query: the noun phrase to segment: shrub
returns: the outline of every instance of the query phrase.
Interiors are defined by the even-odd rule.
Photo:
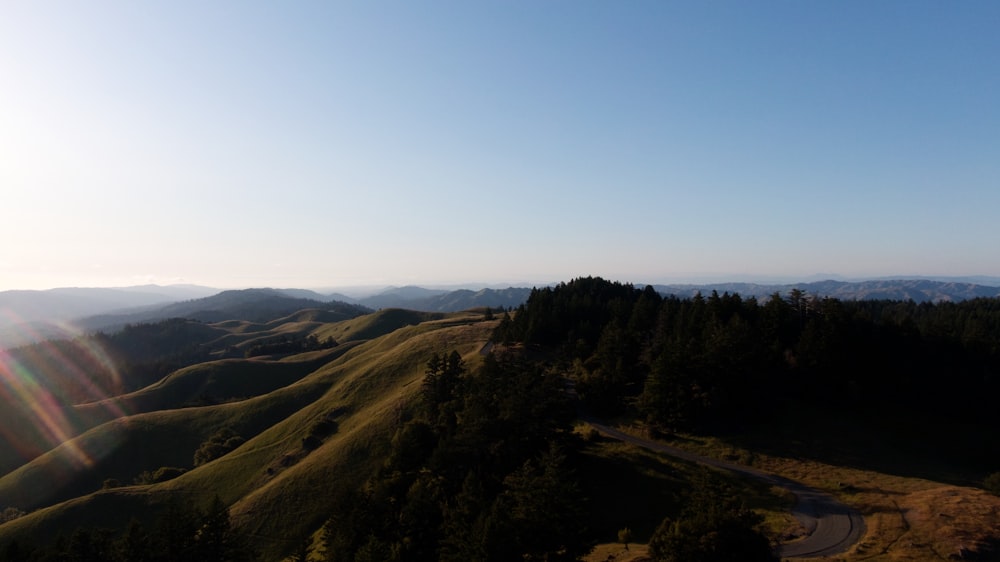
[[[221,457],[242,445],[246,441],[233,430],[229,428],[223,428],[214,434],[207,440],[201,444],[195,453],[193,461],[195,468]]]
[[[628,544],[633,541],[632,537],[633,537],[630,527],[626,527],[618,530],[618,541],[624,545],[625,550],[628,550]]]
[[[310,428],[308,435],[302,439],[302,447],[309,452],[319,447],[323,442],[325,438],[337,432],[339,427],[336,421],[332,417],[336,414],[330,413],[314,422]]]
[[[649,540],[649,554],[655,562],[710,562],[724,560],[739,560],[745,562],[776,562],[777,558],[773,555],[769,539],[760,531],[761,517],[743,506],[724,483],[712,479],[707,472],[701,472],[693,481],[689,496],[680,516],[676,519],[665,518]]]
[[[122,483],[117,479],[113,478],[109,478],[104,480],[102,485],[102,489],[105,490],[121,487]]]
[[[319,447],[322,443],[321,439],[313,435],[309,435],[309,436],[302,438],[302,447],[304,450],[311,451]]]
[[[1000,472],[994,472],[986,477],[983,484],[985,489],[990,492],[996,495],[1000,495]]]
[[[26,512],[14,507],[8,507],[1,511],[0,512],[0,524],[12,521],[26,515]]]
[[[145,485],[164,482],[175,478],[185,473],[188,470],[178,467],[159,467],[155,472],[144,471],[134,479],[134,483],[138,485]]]

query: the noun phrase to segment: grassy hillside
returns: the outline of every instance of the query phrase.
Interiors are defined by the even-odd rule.
[[[241,400],[269,393],[295,382],[322,365],[349,351],[353,345],[345,345],[337,348],[302,354],[279,361],[256,359],[227,359],[202,363],[176,371],[160,381],[141,390],[98,402],[78,405],[74,408],[82,419],[106,421],[122,413],[131,414]]]
[[[13,537],[51,537],[80,523],[121,528],[133,517],[148,521],[168,497],[187,496],[204,504],[216,494],[229,506],[236,526],[248,532],[267,560],[282,554],[302,537],[316,530],[328,515],[337,490],[355,487],[382,461],[393,428],[418,388],[425,362],[433,354],[457,349],[471,365],[479,361],[478,352],[495,324],[480,322],[481,315],[432,315],[390,310],[339,323],[324,324],[298,316],[267,326],[266,332],[292,325],[323,337],[333,333],[350,342],[331,349],[272,360],[222,360],[199,364],[178,371],[150,387],[103,402],[77,407],[93,419],[116,412],[124,415],[94,427],[0,479],[0,504],[34,512],[0,527],[0,542]],[[200,444],[222,428],[230,428],[246,440],[239,448],[214,461],[194,468],[193,457]],[[188,471],[173,480],[152,485],[130,485],[138,475],[164,467],[181,467]],[[208,394],[229,402],[196,407],[183,407],[193,399]],[[308,440],[315,427],[325,424],[327,431],[318,442]],[[217,326],[236,334],[248,324],[230,323]],[[106,479],[117,479],[124,487],[100,490]],[[260,334],[260,330],[243,330],[244,337]]]
[[[341,342],[370,339],[390,333],[400,328],[425,322],[447,318],[446,314],[438,313],[422,312],[393,308],[389,308],[370,315],[361,316],[350,321],[330,325],[316,333],[320,338],[331,337]]]
[[[0,396],[8,405],[0,410],[0,452],[0,476],[67,440],[108,420],[124,415],[257,396],[300,378],[326,360],[329,354],[315,353],[299,358],[283,357],[283,362],[301,363],[296,366],[263,366],[261,357],[255,362],[211,363],[209,359],[242,358],[246,350],[257,342],[277,338],[302,340],[329,325],[322,320],[343,320],[341,313],[310,309],[262,323],[235,320],[210,325],[178,319],[152,324],[136,325],[114,335],[97,334],[64,341],[45,342],[0,356],[0,378],[7,383],[0,387]],[[329,353],[346,353],[350,346]]]

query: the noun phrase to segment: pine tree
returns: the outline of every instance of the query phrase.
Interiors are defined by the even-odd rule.
[[[222,562],[235,559],[236,546],[229,516],[228,508],[219,497],[215,496],[211,505],[203,518],[202,523],[196,534],[196,547],[198,554],[202,559]]]

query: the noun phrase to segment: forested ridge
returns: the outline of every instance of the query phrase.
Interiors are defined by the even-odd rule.
[[[533,291],[526,304],[504,317],[494,335],[497,342],[558,348],[577,381],[577,390],[592,412],[607,415],[634,412],[664,430],[732,431],[772,418],[793,407],[816,406],[832,412],[877,413],[889,410],[895,415],[946,419],[993,431],[1000,425],[1000,409],[995,408],[1000,382],[1000,299],[982,298],[956,303],[917,303],[910,301],[846,301],[812,296],[793,289],[787,296],[776,294],[763,301],[726,293],[682,299],[658,294],[655,290],[589,277]],[[996,451],[981,450],[974,462],[1000,466]]]
[[[324,551],[329,561],[421,560],[484,561],[527,560],[573,561],[590,550],[585,498],[571,468],[576,438],[569,430],[575,412],[564,391],[561,378],[535,364],[510,357],[489,356],[481,368],[469,373],[456,352],[443,357],[436,355],[430,360],[422,385],[420,401],[411,418],[402,423],[394,435],[388,460],[360,491],[336,503],[347,508],[326,523]]]

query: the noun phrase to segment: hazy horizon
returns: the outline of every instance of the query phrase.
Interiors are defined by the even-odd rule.
[[[214,287],[339,287],[564,281],[584,274],[641,283],[670,279],[807,279],[829,270],[844,278],[878,278],[911,271],[927,277],[1000,276],[995,213],[1000,206],[1000,76],[1000,4],[909,1],[663,3],[659,2],[293,3],[55,2],[6,4],[0,10],[0,173],[5,212],[0,223],[0,290],[185,283]]]
[[[385,283],[346,285],[323,285],[305,286],[283,285],[223,286],[194,283],[140,283],[128,285],[64,285],[36,288],[0,288],[0,292],[13,291],[44,291],[68,289],[133,289],[149,287],[189,287],[193,289],[232,290],[258,289],[295,290],[310,290],[321,294],[340,293],[353,297],[369,295],[395,288],[417,287],[434,290],[526,288],[548,286],[591,275],[583,274],[561,279],[508,281],[494,282],[490,281]],[[944,282],[959,282],[1000,287],[1000,276],[966,275],[929,276],[925,275],[897,275],[866,277],[847,277],[835,274],[815,274],[802,277],[746,276],[729,275],[678,277],[651,279],[607,278],[611,280],[641,286],[648,285],[721,285],[725,284],[786,285],[803,284],[828,281],[847,282],[925,280]]]

